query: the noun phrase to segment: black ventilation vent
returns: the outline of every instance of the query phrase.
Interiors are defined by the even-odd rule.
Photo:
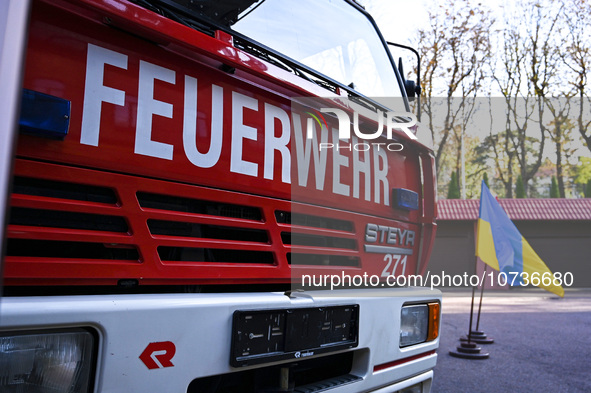
[[[141,207],[155,209],[200,214],[258,221],[262,221],[262,216],[261,211],[257,208],[245,206],[208,201],[186,198],[139,192],[137,194],[138,201]]]
[[[351,374],[346,375],[330,379],[324,380],[320,382],[300,387],[295,389],[293,393],[318,393],[327,391],[334,388],[356,382],[362,380],[362,378]]]
[[[84,242],[54,241],[28,239],[8,239],[6,255],[14,257],[29,257],[75,259],[86,259],[95,260],[99,259],[110,260],[120,260],[139,261],[139,256],[137,249],[133,246],[118,244],[107,244]]]
[[[200,248],[186,247],[175,247],[161,246],[157,248],[161,261],[207,262],[228,263],[272,264],[275,262],[272,252],[231,249]]]
[[[315,393],[334,391],[332,389],[362,381],[361,377],[351,374],[353,366],[353,360],[356,352],[348,350],[348,352],[314,358],[302,359],[296,359],[292,362],[273,366],[251,368],[243,371],[234,371],[230,373],[205,377],[193,380],[188,387],[187,393],[247,393],[270,392]],[[356,389],[352,387],[346,391],[361,391],[361,388]],[[285,386],[281,387],[281,381],[288,382]],[[284,371],[289,369],[288,376]]]
[[[10,212],[10,219],[9,223],[12,225],[58,228],[117,232],[126,233],[129,229],[127,224],[124,218],[115,216],[93,214],[63,211],[44,210],[27,208],[13,207]]]
[[[342,238],[319,235],[302,234],[298,233],[282,232],[281,237],[284,244],[299,246],[324,247],[331,248],[336,248],[353,250],[357,250],[357,243],[355,239]]]
[[[118,200],[116,194],[112,189],[103,187],[48,180],[30,178],[28,177],[16,176],[13,181],[13,193],[19,194],[55,198],[112,204],[116,204]]]
[[[286,224],[319,228],[344,231],[349,232],[353,232],[354,228],[353,223],[349,221],[331,218],[290,212],[286,211],[276,211],[275,214],[277,222],[281,224]]]
[[[268,243],[269,239],[266,231],[246,228],[230,227],[217,226],[194,223],[171,221],[148,219],[148,226],[152,235],[161,235],[213,239],[256,242],[263,243]]]
[[[288,253],[287,255],[288,263],[294,265],[330,266],[339,266],[356,267],[360,266],[360,258],[355,256],[335,255],[303,253]]]

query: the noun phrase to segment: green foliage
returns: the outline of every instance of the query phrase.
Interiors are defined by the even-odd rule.
[[[590,179],[591,181],[591,158],[585,157],[579,157],[578,162],[574,170],[574,182],[577,184],[587,184]]]
[[[551,183],[550,194],[550,198],[560,198],[560,196],[558,184],[556,177],[557,176],[552,176]]]
[[[482,143],[479,137],[464,135],[465,155],[465,185],[466,198],[471,199],[476,199],[480,198],[481,184],[485,172],[490,170],[490,163],[483,160],[479,154],[478,148]],[[461,165],[460,157],[457,150],[453,144],[449,144],[444,152],[441,163],[443,166],[438,169],[443,173],[447,174],[453,171]],[[440,197],[446,198],[448,188],[443,186],[443,184],[447,185],[448,181],[443,180],[442,184]],[[462,178],[458,175],[458,183],[460,191],[460,199],[462,190]],[[491,175],[491,184],[493,179]]]
[[[461,195],[460,193],[458,175],[456,171],[452,172],[452,173],[448,188],[447,200],[448,199],[460,199]]]
[[[516,198],[526,198],[527,196],[526,194],[524,185],[523,180],[521,175],[519,175],[516,182],[516,187],[515,192]]]
[[[591,198],[591,179],[589,179],[586,185],[585,191],[584,194],[586,198]]]
[[[483,180],[487,187],[490,189],[489,181],[487,172],[484,172],[483,176]]]

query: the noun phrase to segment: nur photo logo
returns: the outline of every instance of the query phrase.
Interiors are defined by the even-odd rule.
[[[395,112],[391,111],[387,112],[377,110],[373,117],[369,117],[370,120],[375,120],[378,128],[374,131],[362,130],[360,124],[360,114],[357,110],[353,112],[353,121],[351,121],[350,115],[343,109],[324,107],[318,111],[316,110],[304,112],[309,116],[306,123],[306,139],[314,139],[315,127],[315,122],[321,130],[330,130],[324,114],[331,114],[338,119],[338,142],[320,142],[319,147],[320,151],[329,149],[342,150],[368,151],[373,147],[379,150],[382,149],[395,152],[403,150],[404,146],[398,142],[392,142],[395,129],[401,131],[414,141],[417,138],[411,129],[417,125],[417,119],[414,114],[406,112]],[[377,139],[385,136],[388,142],[376,142]],[[353,132],[351,132],[351,123],[353,126]]]

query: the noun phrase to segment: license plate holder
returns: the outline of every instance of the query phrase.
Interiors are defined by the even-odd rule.
[[[233,367],[240,367],[249,365],[260,364],[289,359],[302,359],[323,353],[356,347],[358,343],[358,327],[359,305],[263,310],[238,310],[234,312],[233,317],[231,356],[230,362]]]

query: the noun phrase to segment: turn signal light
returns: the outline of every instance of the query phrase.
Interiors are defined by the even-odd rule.
[[[428,303],[429,325],[428,330],[427,341],[433,340],[437,338],[439,334],[440,322],[440,305],[438,302]]]

